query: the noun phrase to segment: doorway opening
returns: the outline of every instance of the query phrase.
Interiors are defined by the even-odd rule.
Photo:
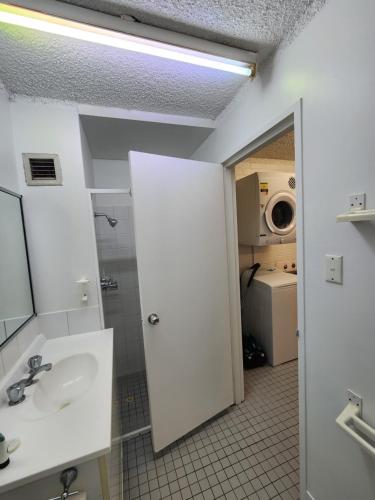
[[[281,477],[290,485],[290,494],[298,492],[298,379],[297,296],[297,265],[296,220],[298,216],[296,201],[294,130],[292,129],[275,138],[235,166],[240,288],[241,292],[241,315],[243,346],[245,399],[256,406],[267,415],[267,430],[269,435],[278,439],[280,448],[277,459],[283,456],[284,471],[280,468]],[[270,423],[270,415],[274,416]]]
[[[238,216],[234,218],[234,236],[230,240],[236,254],[236,281],[239,290],[238,337],[242,336],[239,377],[234,376],[236,391],[254,413],[257,431],[253,439],[260,441],[262,449],[259,472],[263,470],[271,481],[269,488],[280,495],[283,491],[286,498],[299,498],[299,490],[304,488],[304,441],[303,437],[304,407],[303,377],[304,363],[304,350],[299,341],[298,332],[303,319],[303,298],[302,275],[303,268],[302,230],[302,190],[300,157],[298,127],[296,132],[292,114],[288,118],[261,135],[225,164],[232,189],[233,212]]]
[[[100,283],[104,320],[104,327],[114,329],[114,383],[115,387],[114,410],[117,415],[114,438],[125,437],[146,428],[150,429],[150,422],[146,374],[139,293],[133,219],[132,199],[129,192],[107,193],[103,189],[101,193],[92,193],[92,200],[95,224],[95,231],[100,279]]]

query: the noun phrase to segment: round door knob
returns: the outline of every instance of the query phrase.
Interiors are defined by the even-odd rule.
[[[159,316],[155,313],[153,313],[148,316],[148,320],[149,324],[154,325],[160,324],[159,323],[160,321]]]

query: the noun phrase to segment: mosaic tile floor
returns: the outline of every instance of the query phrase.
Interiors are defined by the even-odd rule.
[[[119,378],[117,382],[118,392],[118,396],[120,403],[122,434],[128,433],[146,426],[150,424],[149,407],[147,387],[146,376],[146,372],[140,372],[135,374],[130,375]]]
[[[111,452],[109,458],[109,476],[110,498],[112,500],[123,500],[123,492],[122,469],[122,452],[121,443],[117,443],[112,445]]]
[[[153,455],[150,434],[144,435],[123,444],[124,484],[124,499],[154,500],[159,499],[186,500],[192,498],[199,500],[227,499],[232,500],[263,500],[270,499],[295,500],[299,498],[298,425],[298,401],[297,362],[293,361],[277,367],[264,367],[245,372],[245,400],[240,406],[235,406],[200,427],[159,454]]]

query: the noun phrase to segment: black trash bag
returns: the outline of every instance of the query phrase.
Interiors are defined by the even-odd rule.
[[[243,336],[243,361],[245,369],[250,369],[260,367],[265,365],[267,361],[266,354],[262,348],[257,342],[253,336],[249,334]]]
[[[246,328],[244,319],[242,316],[243,334],[243,361],[245,369],[257,368],[266,364],[267,360],[266,355],[262,347],[258,344],[256,340]],[[243,314],[251,283],[256,273],[259,269],[261,267],[259,263],[255,263],[241,275],[241,314]]]

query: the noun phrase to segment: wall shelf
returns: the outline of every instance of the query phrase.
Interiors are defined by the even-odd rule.
[[[361,210],[350,212],[345,213],[337,216],[336,219],[337,222],[353,222],[370,221],[374,220],[375,222],[375,209],[371,209],[367,210]]]

